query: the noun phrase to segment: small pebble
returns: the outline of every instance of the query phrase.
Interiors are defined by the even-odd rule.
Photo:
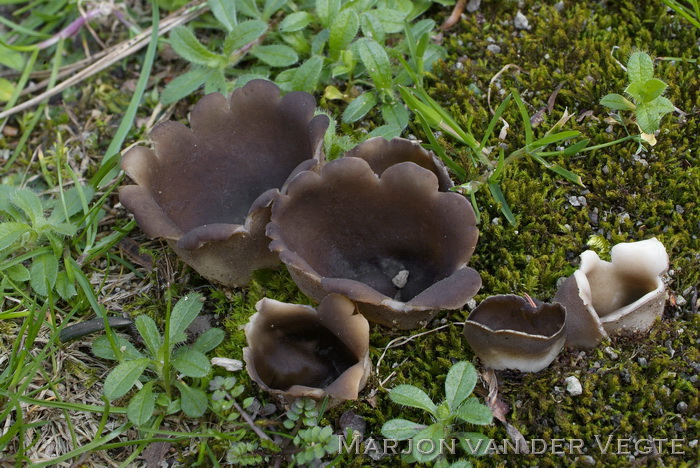
[[[695,448],[698,444],[698,439],[694,439],[688,443],[688,446],[691,448]]]
[[[565,379],[566,385],[566,389],[572,396],[576,396],[581,395],[583,391],[582,386],[580,382],[576,376],[570,376]]]
[[[679,295],[677,296],[676,297],[676,304],[679,306],[683,306],[687,304],[687,301],[683,296]]]
[[[596,463],[595,459],[593,457],[589,455],[585,455],[585,456],[580,457],[581,462],[587,465],[594,466]]]
[[[688,405],[686,402],[680,401],[676,406],[677,411],[680,413],[685,413],[688,409]]]
[[[581,206],[579,199],[575,196],[571,196],[567,198],[569,202],[572,206],[577,207]]]
[[[557,2],[554,7],[558,12],[562,12],[564,10],[565,6],[564,2],[562,1]]]
[[[648,364],[647,359],[643,357],[639,357],[641,358],[638,358],[638,364],[642,367],[646,367]]]
[[[397,273],[397,274],[392,280],[392,282],[396,287],[400,289],[404,287],[407,283],[407,282],[409,275],[409,271],[407,270],[402,270]]]
[[[481,2],[481,0],[470,0],[466,6],[466,8],[467,12],[472,13],[478,10],[480,6]]]
[[[587,206],[587,201],[585,197],[583,196],[578,196],[578,201],[581,206]]]
[[[620,357],[619,356],[611,347],[606,347],[604,350],[604,351],[608,357],[612,360],[616,360]]]
[[[610,170],[607,164],[602,168],[602,170],[603,174],[607,175],[609,174]]]
[[[685,210],[684,209],[681,205],[677,205],[676,204],[675,209],[678,214],[683,214]]]
[[[490,44],[486,47],[488,51],[493,53],[494,54],[499,54],[501,51],[501,47],[495,44]]]
[[[529,30],[530,28],[529,22],[527,18],[522,12],[518,11],[514,19],[514,25],[516,29],[523,30]]]

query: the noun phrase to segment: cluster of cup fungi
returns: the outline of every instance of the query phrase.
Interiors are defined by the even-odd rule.
[[[203,97],[190,113],[191,128],[176,122],[162,122],[151,131],[154,150],[136,146],[125,154],[121,166],[136,184],[122,187],[119,198],[148,237],[165,239],[180,258],[207,279],[231,287],[246,287],[254,270],[285,264],[298,288],[320,304],[317,308],[262,298],[245,329],[248,346],[243,351],[248,373],[262,388],[286,401],[299,397],[330,398],[331,404],[357,398],[370,373],[368,321],[403,330],[425,327],[439,311],[461,309],[481,289],[481,276],[468,265],[479,236],[474,212],[467,198],[449,191],[453,184],[442,161],[416,143],[405,139],[370,138],[331,163],[324,160],[323,141],[329,122],[326,115],[315,115],[316,101],[309,93],[293,92],[281,97],[279,87],[266,80],[254,80],[233,92],[229,100],[217,92]],[[592,251],[582,253],[580,268],[562,284],[551,304],[513,295],[490,296],[469,313],[463,336],[486,367],[535,372],[547,367],[565,346],[591,348],[609,335],[646,332],[663,312],[666,292],[661,276],[669,268],[665,247],[655,239],[613,246],[610,263],[602,260]]]

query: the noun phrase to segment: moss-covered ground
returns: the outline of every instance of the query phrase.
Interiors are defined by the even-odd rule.
[[[480,136],[491,117],[486,95],[495,108],[509,88],[517,88],[533,114],[547,107],[549,98],[561,84],[551,112],[544,110],[535,135],[541,135],[567,111],[574,116],[564,128],[580,131],[596,145],[626,136],[623,126],[613,121],[598,102],[603,95],[624,90],[627,78],[620,64],[636,48],[658,57],[655,74],[670,85],[666,94],[679,110],[665,118],[655,147],[628,142],[557,162],[582,176],[585,189],[567,182],[532,161],[522,160],[507,169],[502,188],[518,222],[513,227],[502,217],[499,206],[488,196],[480,196],[481,219],[479,244],[470,265],[482,275],[483,286],[476,300],[500,293],[528,294],[545,301],[553,296],[559,279],[571,275],[592,236],[603,259],[612,244],[656,237],[667,247],[671,263],[667,279],[670,298],[663,317],[648,335],[613,339],[590,351],[565,350],[548,369],[536,374],[497,372],[500,398],[511,408],[505,418],[527,439],[583,439],[581,455],[563,446],[564,454],[488,455],[471,461],[479,466],[697,466],[700,456],[700,316],[697,312],[697,291],[700,286],[700,66],[700,31],[683,22],[657,1],[484,1],[477,12],[468,14],[441,38],[450,55],[434,69],[427,83],[429,93],[465,125],[470,118],[473,133]],[[422,413],[394,405],[387,396],[388,389],[407,382],[423,389],[436,400],[442,398],[445,376],[452,363],[467,359],[483,370],[461,334],[468,310],[441,313],[427,330],[448,326],[388,349],[359,399],[326,412],[326,422],[339,429],[339,417],[349,409],[366,420],[365,437],[380,437],[382,423],[397,417],[426,422]],[[234,291],[212,286],[183,264],[163,245],[133,230],[131,237],[144,244],[141,252],[153,257],[155,268],[149,272],[139,266],[141,294],[112,305],[131,314],[148,313],[158,318],[164,309],[163,284],[172,283],[175,297],[197,288],[208,298],[205,308],[229,333],[215,354],[240,359],[245,341],[242,328],[262,297],[309,304],[285,271],[259,271],[250,287]],[[79,115],[73,119],[61,109],[51,110],[53,118],[39,125],[47,158],[55,157],[57,134],[77,156],[75,172],[88,171],[103,142],[109,140],[130,93],[120,82],[136,78],[129,70],[91,79],[80,92],[69,90],[63,97]],[[375,364],[393,339],[406,334],[374,326],[371,335],[371,357]],[[374,460],[368,454],[342,458],[342,466],[400,466],[399,456]],[[511,124],[506,143],[512,151],[525,142],[514,105],[504,117]],[[147,140],[141,132],[158,101],[148,98],[139,114],[140,129],[130,133],[129,141]],[[664,439],[658,452],[635,454],[634,441],[647,438]],[[498,442],[509,438],[504,426],[497,422],[480,430]],[[164,62],[155,76],[154,84],[182,67],[178,62]],[[564,379],[575,375],[584,387],[581,396],[569,395]],[[440,140],[450,154],[466,163],[466,151],[447,139]],[[515,30],[513,20],[519,9],[529,20],[530,30]],[[270,400],[241,373],[247,394]],[[128,214],[117,206],[110,214],[118,227],[126,223]],[[176,106],[173,117],[185,121],[189,102]],[[428,13],[440,23],[450,11],[435,7]],[[36,160],[26,160],[26,171],[39,174],[42,168]],[[418,138],[425,138],[419,126],[412,123],[408,130]],[[220,440],[211,445],[223,455],[227,444]],[[346,131],[377,125],[372,119]],[[612,437],[607,455],[598,447]],[[90,126],[92,136],[81,134],[81,125]],[[476,392],[482,399],[488,390],[480,384]],[[676,453],[672,453],[671,439],[678,439]],[[486,48],[493,43],[501,49],[496,53]],[[114,256],[134,260],[115,251]]]

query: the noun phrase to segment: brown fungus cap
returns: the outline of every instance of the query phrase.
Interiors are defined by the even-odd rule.
[[[549,304],[534,300],[535,306],[524,298],[516,295],[499,295],[487,298],[472,311],[465,323],[464,334],[467,341],[474,352],[486,366],[497,370],[506,369],[516,369],[526,372],[537,372],[548,366],[563,348],[566,339],[565,332],[566,311],[560,304]]]
[[[219,93],[209,94],[202,98],[191,112],[191,129],[179,123],[170,121],[157,125],[150,134],[156,147],[153,151],[143,147],[133,148],[124,155],[121,166],[137,184],[120,189],[120,201],[132,213],[148,237],[167,239],[178,255],[205,277],[229,286],[246,285],[253,270],[278,265],[278,256],[269,251],[264,229],[269,220],[271,203],[288,180],[301,170],[313,167],[323,159],[321,147],[328,120],[326,116],[314,116],[315,100],[311,94],[294,91],[281,98],[279,87],[264,80],[254,80],[232,93],[229,100]]]
[[[438,178],[440,191],[448,191],[453,185],[445,165],[433,152],[425,150],[419,143],[401,138],[395,138],[389,141],[382,137],[373,137],[358,145],[346,153],[344,157],[355,157],[366,160],[376,174],[380,175],[390,166],[403,162],[412,162],[434,173]]]
[[[248,373],[264,390],[276,395],[286,402],[301,397],[309,397],[319,400],[329,396],[333,405],[342,401],[357,399],[359,392],[365,385],[371,369],[369,357],[369,325],[366,319],[356,312],[355,305],[348,299],[338,295],[328,295],[316,309],[309,306],[284,303],[266,298],[256,304],[258,312],[252,316],[245,329],[248,346],[243,351]]]
[[[267,229],[268,234],[273,240],[269,248],[278,252],[300,289],[314,299],[320,300],[331,292],[341,294],[356,302],[361,313],[370,320],[388,326],[406,329],[424,326],[440,309],[460,309],[481,287],[481,278],[476,271],[466,266],[474,251],[478,235],[474,213],[468,201],[459,194],[439,192],[437,175],[410,162],[395,164],[388,168],[378,177],[366,161],[352,157],[345,157],[325,165],[319,173],[305,171],[290,182],[286,193],[280,196],[273,207],[272,220]]]

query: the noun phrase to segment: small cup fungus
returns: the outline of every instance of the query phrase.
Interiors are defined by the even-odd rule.
[[[279,191],[292,176],[319,163],[323,157],[321,147],[328,120],[326,116],[314,116],[315,100],[311,94],[294,91],[281,98],[279,87],[265,80],[254,80],[232,93],[230,101],[218,93],[210,94],[201,99],[191,112],[191,129],[177,122],[167,122],[157,125],[150,134],[156,146],[154,151],[143,147],[133,148],[124,155],[122,167],[137,184],[121,188],[120,199],[149,237],[166,239],[180,257],[206,278],[230,286],[246,285],[253,270],[278,265],[278,256],[268,250],[269,241],[264,232],[270,216],[271,205]]]
[[[567,309],[567,346],[588,348],[596,346],[600,341],[609,335],[620,334],[628,334],[648,331],[656,319],[662,315],[666,298],[665,287],[661,276],[668,268],[668,255],[662,243],[655,238],[642,241],[617,244],[611,249],[611,262],[601,260],[594,251],[582,252],[580,268],[562,284],[553,300],[562,304]]]
[[[371,369],[369,354],[369,324],[363,316],[357,313],[355,306],[350,300],[338,295],[328,295],[316,309],[309,306],[284,303],[266,298],[256,304],[258,312],[251,317],[245,329],[248,346],[242,350],[248,373],[263,389],[287,401],[302,397],[309,397],[319,400],[328,395],[332,405],[345,400],[357,399],[359,392],[365,385]]]
[[[352,157],[343,157],[324,166],[319,173],[309,171],[299,174],[275,203],[267,233],[273,240],[269,247],[279,253],[299,288],[313,299],[320,300],[330,293],[342,294],[357,303],[359,311],[371,321],[392,327],[407,329],[423,326],[440,310],[461,308],[480,288],[481,279],[478,273],[467,265],[475,248],[478,235],[474,213],[468,201],[459,194],[438,192],[438,179],[435,174],[409,161],[389,166],[379,177],[365,160]]]
[[[561,351],[565,343],[565,322],[566,312],[560,304],[549,304],[536,301],[531,302],[522,297],[514,295],[500,295],[487,298],[471,312],[465,324],[464,331],[465,338],[474,352],[486,366],[497,370],[506,369],[516,369],[526,372],[537,372],[547,367]]]

